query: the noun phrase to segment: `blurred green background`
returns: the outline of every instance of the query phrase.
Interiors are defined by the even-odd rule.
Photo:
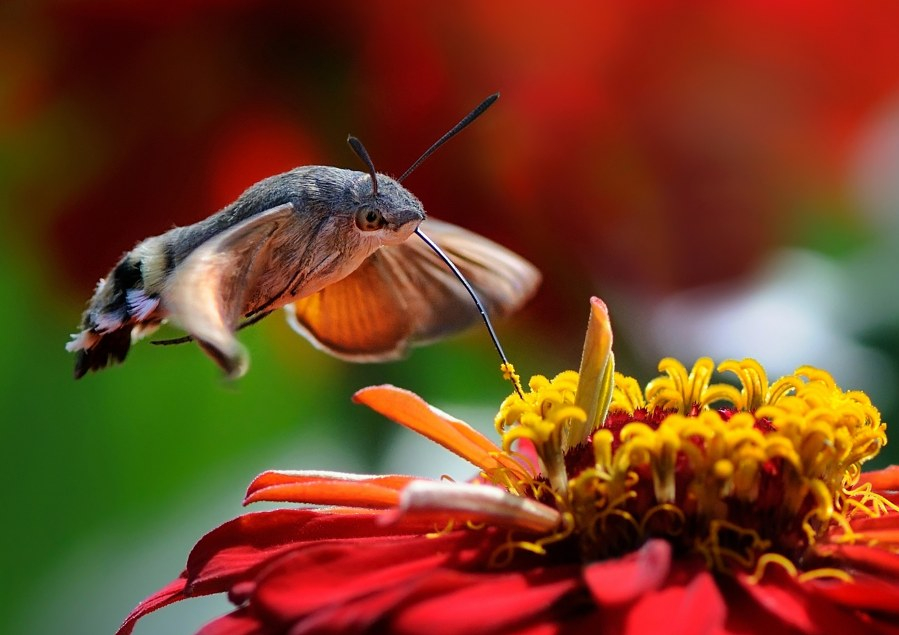
[[[0,630],[5,633],[111,633],[135,603],[179,573],[192,543],[204,532],[239,513],[243,487],[265,468],[404,471],[433,476],[456,469],[415,439],[349,402],[353,391],[368,384],[394,382],[486,430],[508,388],[499,377],[497,361],[483,330],[415,352],[406,362],[359,367],[328,359],[294,335],[277,315],[240,335],[253,356],[250,374],[231,386],[195,347],[136,346],[125,365],[73,382],[70,356],[62,349],[97,281],[137,240],[210,215],[260,178],[306,163],[359,167],[343,141],[350,132],[363,139],[380,171],[396,174],[483,97],[499,89],[503,98],[488,114],[422,166],[406,183],[434,215],[481,232],[532,259],[545,273],[544,287],[525,311],[497,326],[509,354],[525,376],[577,367],[590,294],[610,302],[620,370],[646,380],[661,356],[756,356],[774,376],[810,362],[831,370],[843,387],[867,390],[888,421],[897,420],[896,381],[899,364],[899,300],[894,279],[899,257],[899,5],[884,3],[869,11],[841,1],[696,3],[484,2],[218,2],[9,1],[0,6],[0,291],[5,363],[1,364],[4,506]],[[168,609],[140,624],[137,634],[189,632],[227,604],[217,599]]]

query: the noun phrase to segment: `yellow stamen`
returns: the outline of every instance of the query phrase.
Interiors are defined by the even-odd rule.
[[[801,582],[805,582],[809,580],[824,578],[833,578],[845,582],[852,582],[853,580],[851,576],[847,572],[833,568],[818,568],[803,573],[797,576],[797,579]]]
[[[689,370],[669,357],[658,365],[662,373],[642,390],[635,379],[614,372],[608,411],[617,428],[592,426],[578,373],[564,372],[551,379],[533,376],[527,393],[506,398],[495,421],[506,451],[520,437],[533,441],[559,510],[571,514],[585,553],[600,554],[633,547],[660,530],[673,541],[684,541],[708,560],[710,567],[723,571],[755,567],[758,576],[771,562],[795,568],[789,558],[811,547],[835,524],[843,529],[841,540],[852,541],[862,538],[852,532],[847,519],[854,514],[878,515],[897,507],[865,486],[853,489],[861,471],[860,466],[885,444],[885,425],[864,393],[841,390],[826,372],[806,366],[770,384],[764,369],[755,360],[725,361],[716,370],[737,376],[738,386],[712,382],[715,366],[710,358],[702,358]],[[565,463],[572,430],[592,429],[592,466],[579,465],[578,473],[568,474]],[[594,367],[588,384],[591,398],[601,395],[599,373]],[[682,532],[689,525],[691,537]]]
[[[754,583],[758,583],[764,576],[766,568],[771,565],[778,565],[794,577],[798,575],[798,571],[795,565],[788,559],[780,554],[772,553],[765,553],[758,559],[754,573],[748,578]]]
[[[575,394],[578,382],[578,373],[566,370],[550,380],[540,375],[532,377],[529,383],[530,390],[522,395],[512,394],[503,403],[495,421],[497,430],[502,434],[504,451],[510,451],[514,440],[527,439],[534,444],[546,474],[554,488],[563,492],[567,489],[568,479],[564,463],[564,452],[572,426],[583,424],[587,416],[583,410],[575,405]]]
[[[503,375],[503,379],[511,383],[516,393],[523,394],[520,377],[516,372],[513,364],[509,362],[504,362],[500,364],[500,369]]]

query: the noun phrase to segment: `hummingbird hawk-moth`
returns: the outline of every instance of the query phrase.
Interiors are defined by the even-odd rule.
[[[324,166],[302,166],[255,183],[228,206],[204,220],[144,240],[124,255],[98,286],[67,349],[76,354],[75,378],[125,359],[131,344],[169,320],[189,334],[177,341],[193,340],[231,377],[241,376],[248,367],[248,355],[235,336],[235,331],[285,307],[290,325],[318,348],[340,358],[356,361],[383,361],[403,356],[410,344],[427,342],[466,328],[487,314],[505,315],[519,308],[535,291],[541,276],[530,263],[498,244],[455,225],[428,218],[420,201],[400,183],[422,160],[496,101],[493,95],[441,138],[399,180],[376,172],[362,145],[351,136],[351,145],[370,168],[367,172]],[[409,240],[413,233],[427,234],[447,254],[470,284],[465,289],[427,241]],[[466,292],[484,301],[477,309],[466,299]]]

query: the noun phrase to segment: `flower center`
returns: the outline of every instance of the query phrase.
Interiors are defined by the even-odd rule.
[[[711,383],[714,367],[712,360],[703,357],[689,372],[677,360],[665,359],[660,364],[661,375],[642,389],[635,379],[616,373],[611,402],[598,427],[583,442],[569,443],[568,433],[587,419],[584,409],[575,405],[579,374],[569,370],[550,380],[540,376],[531,379],[528,393],[507,397],[495,421],[507,452],[517,439],[533,442],[545,478],[534,484],[535,497],[559,508],[568,524],[559,530],[577,540],[584,559],[611,557],[634,549],[651,537],[665,537],[679,550],[702,553],[713,570],[752,569],[764,554],[778,554],[796,564],[833,523],[848,527],[847,519],[857,508],[873,504],[871,497],[852,489],[859,477],[861,463],[873,457],[887,441],[879,413],[862,392],[843,392],[828,373],[806,366],[770,385],[762,367],[753,360],[723,362],[716,370],[736,374],[739,386]]]

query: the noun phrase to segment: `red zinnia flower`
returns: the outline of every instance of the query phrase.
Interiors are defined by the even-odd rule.
[[[594,298],[580,371],[530,379],[528,392],[511,394],[496,417],[501,446],[407,392],[387,385],[361,390],[354,398],[473,462],[481,474],[471,483],[428,481],[405,476],[374,476],[308,471],[263,473],[252,482],[246,499],[310,503],[321,507],[250,513],[216,528],[197,543],[181,576],[135,608],[118,633],[128,634],[139,617],[188,596],[227,592],[237,609],[202,628],[204,634],[357,632],[436,633],[549,633],[585,631],[608,633],[899,633],[899,467],[862,475],[859,467],[885,444],[885,425],[863,392],[843,392],[826,372],[806,367],[771,384],[756,361],[724,362],[717,370],[736,373],[741,387],[711,383],[712,360],[700,359],[689,372],[676,360],[662,360],[661,375],[642,389],[634,379],[614,373],[609,321],[604,305]]]

